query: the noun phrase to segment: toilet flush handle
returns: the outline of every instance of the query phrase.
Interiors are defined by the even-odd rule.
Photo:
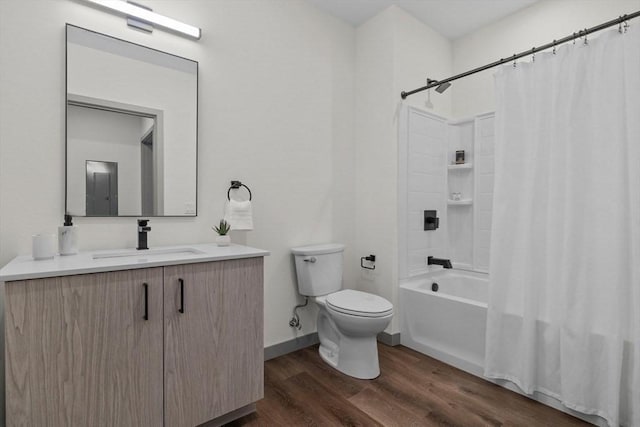
[[[315,263],[317,260],[317,258],[312,256],[313,257],[305,258],[304,261],[305,262]]]

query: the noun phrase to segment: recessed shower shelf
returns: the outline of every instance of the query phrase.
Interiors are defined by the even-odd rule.
[[[472,163],[466,163],[462,164],[449,164],[448,167],[449,170],[469,170],[473,168],[473,167]]]
[[[448,205],[453,206],[465,206],[472,205],[473,202],[472,199],[467,199],[455,200],[449,199],[447,202]]]

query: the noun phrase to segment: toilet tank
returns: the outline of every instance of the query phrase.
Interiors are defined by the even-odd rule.
[[[307,296],[317,296],[326,295],[337,291],[342,288],[343,255],[344,245],[340,244],[321,244],[292,248],[291,250],[294,255],[299,294]]]

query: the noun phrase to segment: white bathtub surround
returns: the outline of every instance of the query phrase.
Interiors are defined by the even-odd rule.
[[[446,142],[447,130],[446,119],[414,107],[403,105],[400,111],[399,123],[398,184],[398,246],[399,278],[403,279],[427,271],[426,258],[430,255],[442,258],[449,258],[447,239],[447,206],[446,202],[447,146]],[[440,219],[438,229],[424,231],[424,210],[436,210]]]
[[[448,120],[415,107],[405,105],[401,108],[399,117],[398,194],[398,248],[399,274],[401,280],[430,271],[425,261],[428,256],[449,258],[456,268],[487,273],[489,265],[490,230],[492,213],[494,114],[489,113],[457,120]],[[437,230],[424,230],[424,210],[436,210],[441,222]],[[465,164],[454,164],[457,150],[465,150]]]
[[[558,48],[557,54],[536,55],[536,61],[502,68],[495,77],[497,89],[495,191],[490,270],[491,282],[488,313],[485,376],[510,380],[528,393],[536,391],[558,398],[569,408],[603,417],[611,425],[640,425],[640,242],[640,120],[640,27],[632,24],[627,33],[621,34],[615,29],[589,39],[587,46],[581,41]]]

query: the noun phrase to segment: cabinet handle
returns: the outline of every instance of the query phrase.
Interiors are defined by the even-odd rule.
[[[185,313],[184,304],[184,280],[181,278],[178,279],[178,280],[180,284],[180,307],[178,311],[181,313]]]
[[[148,310],[148,285],[147,283],[143,283],[144,295],[144,313],[143,318],[144,320],[148,320],[149,319]]]

